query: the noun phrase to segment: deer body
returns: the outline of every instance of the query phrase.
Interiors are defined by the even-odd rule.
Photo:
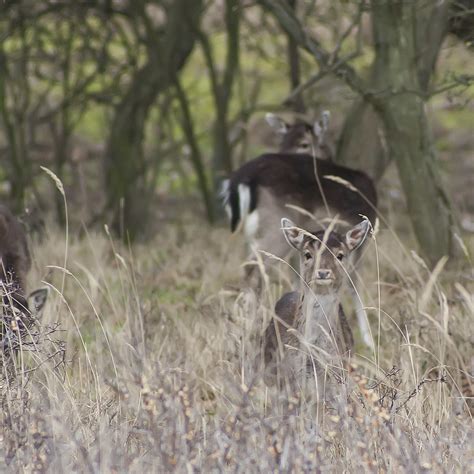
[[[0,313],[3,317],[2,321],[16,321],[21,320],[25,325],[35,315],[39,314],[44,305],[49,291],[45,288],[33,291],[30,295],[26,295],[26,278],[31,266],[31,259],[27,243],[26,235],[19,221],[9,210],[6,206],[0,204],[0,289],[2,310]]]
[[[26,236],[20,224],[6,206],[0,204],[0,259],[2,264],[0,268],[0,279],[3,281],[10,280],[17,288],[20,293],[24,291],[26,280],[26,276],[31,266],[31,259],[27,243]]]
[[[367,216],[372,223],[375,219],[376,192],[372,180],[364,173],[304,154],[265,154],[248,162],[233,173],[224,190],[224,200],[231,224],[231,230],[235,231],[241,222],[243,224],[247,237],[257,243],[257,247],[283,258],[288,253],[289,249],[283,236],[277,232],[282,218],[289,215],[298,227],[307,228],[307,223],[313,221],[311,217],[287,206],[295,206],[319,217],[331,218],[337,214],[351,225],[360,221],[360,214]],[[336,176],[349,183],[357,192],[344,185],[327,178],[327,176]],[[246,224],[249,219],[251,224]]]
[[[351,254],[361,246],[367,235],[370,226],[368,222],[364,221],[348,231],[345,237],[336,232],[320,231],[311,234],[294,226],[288,219],[282,219],[283,232],[289,244],[300,253],[300,276],[302,280],[302,290],[286,293],[275,305],[275,318],[269,325],[265,332],[264,355],[267,372],[267,380],[273,378],[277,369],[289,370],[294,378],[315,373],[318,378],[330,367],[329,372],[339,365],[341,360],[352,348],[353,343],[352,334],[340,302],[340,291],[348,277],[344,262],[351,262]]]
[[[336,216],[344,221],[337,223],[335,229],[346,230],[352,225],[360,221],[360,215],[365,215],[374,226],[375,221],[377,197],[373,181],[365,173],[305,154],[274,153],[262,155],[248,162],[234,172],[224,184],[222,194],[226,210],[229,216],[232,232],[242,225],[248,241],[256,250],[263,250],[283,259],[290,251],[283,235],[278,232],[281,219],[286,216],[292,219],[296,226],[303,228],[313,228],[315,222],[332,221]],[[366,313],[358,296],[354,293],[353,298],[364,343],[370,347],[374,347],[368,326]],[[257,279],[255,265],[247,271],[247,280],[251,282]]]
[[[279,299],[275,307],[276,318],[270,324],[265,333],[265,362],[267,366],[277,363],[275,357],[278,351],[287,347],[297,347],[303,341],[304,346],[301,351],[287,351],[289,358],[293,359],[291,365],[301,371],[304,366],[302,357],[310,352],[312,347],[316,347],[328,354],[332,353],[331,348],[335,348],[336,359],[349,354],[354,344],[352,333],[341,304],[338,295],[324,296],[319,297],[313,294],[305,295],[305,292],[293,291],[285,294]],[[311,360],[307,360],[307,370],[312,371]],[[334,365],[338,361],[332,361]],[[271,370],[276,369],[275,365]]]

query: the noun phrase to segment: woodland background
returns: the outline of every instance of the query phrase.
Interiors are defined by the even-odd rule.
[[[474,250],[474,4],[472,0],[187,0],[5,1],[0,2],[0,200],[9,204],[28,229],[35,264],[28,283],[50,285],[51,294],[35,351],[23,357],[15,378],[2,377],[1,467],[25,472],[58,471],[104,472],[229,470],[247,472],[322,470],[383,472],[463,471],[471,463],[472,416],[465,388],[470,386],[474,363],[472,326],[474,283],[472,257]],[[254,366],[261,333],[272,316],[274,301],[294,283],[284,267],[279,281],[268,285],[261,300],[241,288],[240,268],[245,252],[241,236],[230,236],[217,195],[221,180],[247,160],[277,148],[277,138],[262,119],[267,111],[313,121],[325,109],[331,110],[330,141],[337,162],[364,170],[376,180],[383,220],[363,264],[365,299],[378,348],[371,354],[357,341],[354,359],[360,371],[347,388],[352,404],[332,416],[313,413],[299,398],[286,399],[264,386]]]
[[[379,180],[393,162],[401,181],[407,209],[415,234],[432,262],[451,251],[454,197],[445,183],[454,180],[466,144],[461,136],[453,146],[461,146],[461,156],[447,157],[446,140],[450,131],[472,130],[472,6],[469,1],[364,2],[262,1],[258,2],[179,0],[175,1],[31,2],[2,2],[0,66],[1,164],[2,195],[20,213],[26,208],[37,208],[44,213],[52,210],[51,198],[56,199],[56,222],[64,224],[62,197],[48,195],[40,165],[50,168],[65,185],[69,199],[81,210],[84,223],[111,222],[118,233],[132,237],[144,232],[157,209],[166,210],[168,201],[198,196],[206,219],[213,223],[220,213],[215,194],[220,181],[241,163],[276,145],[261,120],[264,111],[299,112],[313,119],[323,107],[332,110],[335,123],[331,126],[337,161],[366,171]],[[437,233],[432,232],[432,222],[437,221]]]

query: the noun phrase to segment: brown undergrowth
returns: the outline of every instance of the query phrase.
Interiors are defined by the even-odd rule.
[[[243,243],[223,229],[210,230],[191,219],[188,224],[163,230],[153,241],[127,250],[106,233],[86,233],[79,239],[70,238],[66,260],[64,235],[52,229],[41,242],[34,243],[35,268],[30,280],[46,279],[52,293],[41,323],[46,326],[60,322],[66,347],[66,365],[61,375],[50,362],[37,367],[25,384],[20,372],[14,383],[2,386],[2,417],[0,439],[0,469],[23,472],[222,472],[311,472],[327,470],[335,472],[463,472],[472,461],[472,421],[465,389],[472,380],[472,286],[468,256],[453,267],[443,261],[431,272],[417,255],[402,247],[389,229],[380,231],[363,259],[361,296],[367,307],[377,349],[371,353],[358,343],[345,381],[339,384],[339,396],[331,406],[321,406],[300,393],[281,393],[263,383],[258,358],[262,334],[278,297],[294,283],[294,275],[281,263],[276,276],[266,287],[261,298],[240,287],[239,267],[243,253]]]

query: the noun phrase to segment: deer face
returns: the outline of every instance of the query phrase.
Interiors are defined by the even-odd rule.
[[[288,243],[300,253],[300,274],[307,286],[316,294],[332,294],[338,292],[344,283],[347,273],[346,265],[350,260],[351,253],[362,245],[367,236],[370,226],[369,221],[364,221],[349,230],[344,236],[334,231],[321,231],[310,233],[298,228],[288,219],[284,218],[281,223],[283,232]]]
[[[315,139],[312,133],[311,126],[305,123],[297,123],[290,127],[287,133],[283,137],[280,147],[280,152],[291,153],[311,153],[315,146]]]

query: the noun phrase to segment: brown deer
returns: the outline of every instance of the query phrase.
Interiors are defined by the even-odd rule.
[[[333,152],[330,146],[328,145],[326,136],[329,124],[330,116],[330,112],[326,110],[321,113],[320,119],[311,124],[303,120],[296,120],[293,124],[289,124],[283,119],[272,113],[266,113],[265,119],[270,127],[275,131],[280,138],[279,152],[286,153],[307,153],[322,159],[333,160]]]
[[[362,215],[367,217],[371,223],[375,224],[377,196],[373,181],[364,173],[307,154],[295,153],[275,153],[262,155],[246,163],[232,174],[230,178],[223,183],[222,194],[224,206],[229,217],[232,231],[242,227],[253,250],[251,255],[252,259],[255,251],[263,250],[283,259],[289,252],[285,237],[278,231],[282,217],[290,217],[298,227],[305,229],[314,228],[314,222],[322,223],[338,218],[335,230],[342,231],[359,222]],[[364,343],[373,348],[373,343],[367,323],[367,316],[359,297],[354,293],[356,312]],[[259,278],[256,265],[247,266],[246,275],[247,281],[254,285]],[[355,274],[352,279],[356,280]]]
[[[264,340],[264,355],[266,370],[266,381],[271,384],[280,371],[289,371],[290,379],[303,374],[307,375],[314,374],[319,378],[317,386],[322,387],[322,376],[327,369],[329,373],[339,367],[342,358],[351,351],[353,343],[352,334],[340,302],[341,290],[348,278],[348,271],[353,263],[354,252],[361,247],[369,232],[370,224],[366,219],[353,227],[344,235],[329,229],[308,232],[295,226],[289,219],[283,218],[281,222],[284,237],[290,246],[298,251],[300,258],[300,269],[299,276],[302,282],[302,290],[286,293],[275,305],[275,317],[266,330]]]
[[[1,310],[0,314],[1,320],[0,329],[3,348],[5,350],[6,339],[13,339],[4,337],[12,331],[15,333],[23,330],[40,314],[48,295],[48,288],[42,288],[34,291],[27,296],[25,292],[27,274],[31,266],[31,259],[25,233],[19,221],[9,210],[6,206],[0,204],[0,280]]]

